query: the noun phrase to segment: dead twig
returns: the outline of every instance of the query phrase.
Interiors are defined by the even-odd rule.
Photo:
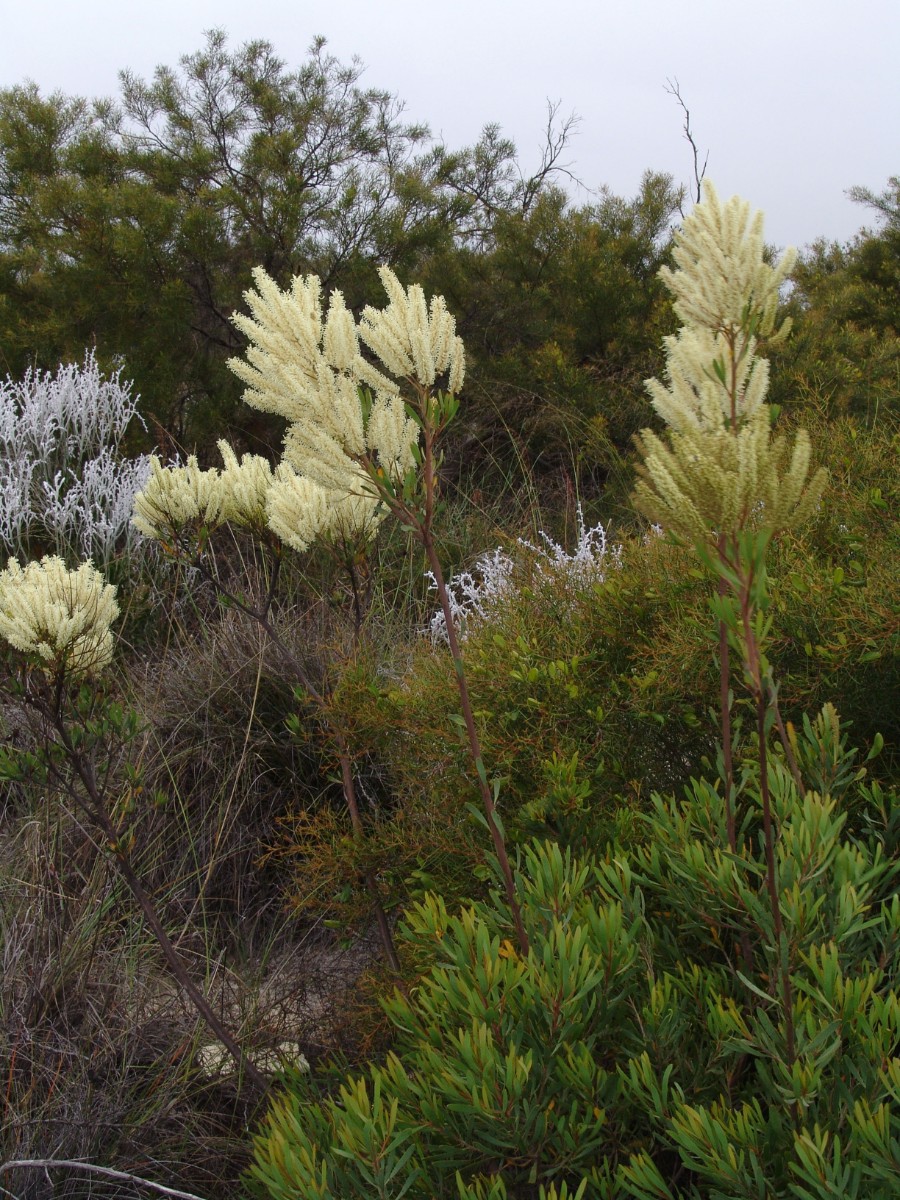
[[[691,119],[690,112],[681,93],[679,82],[677,78],[667,79],[665,87],[666,92],[674,97],[683,111],[684,117],[683,133],[692,148],[695,201],[700,204],[702,191],[702,182],[705,176],[710,152],[707,149],[701,169],[700,164],[700,153],[691,128]]]
[[[147,1187],[163,1195],[180,1200],[204,1200],[197,1194],[166,1186],[131,1173],[76,1160],[58,1159],[24,1159],[9,1161],[0,1165],[0,1175],[19,1169],[42,1169],[46,1172],[51,1168],[59,1168],[79,1170],[109,1178],[133,1183]],[[6,1189],[0,1188],[5,1195],[13,1195]]]

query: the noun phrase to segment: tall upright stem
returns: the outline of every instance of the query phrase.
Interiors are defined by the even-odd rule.
[[[423,545],[435,583],[445,621],[450,652],[453,660],[463,719],[476,772],[486,820],[502,875],[507,898],[522,955],[528,955],[530,945],[523,922],[508,854],[497,816],[497,812],[487,775],[467,683],[459,640],[456,631],[448,593],[432,531],[436,483],[433,429],[426,420],[424,432],[423,472],[425,491],[424,518],[418,526],[417,533]]]
[[[756,705],[758,750],[767,888],[776,943],[778,970],[780,977],[788,1063],[792,1065],[796,1057],[790,965],[781,911],[775,852],[775,838],[772,817],[771,795],[769,790],[766,733],[767,701],[763,685],[761,652],[753,628],[753,607],[750,597],[751,579],[747,577],[741,580],[741,613],[747,666]]]
[[[777,951],[781,983],[788,1064],[792,1066],[796,1058],[791,975],[789,960],[780,907],[776,871],[774,839],[767,771],[767,755],[765,737],[765,722],[766,702],[760,693],[757,698],[757,724],[761,778],[761,792],[764,836],[767,870],[767,884],[777,945]]]
[[[723,755],[725,774],[726,825],[729,848],[733,855],[737,853],[736,824],[734,805],[734,775],[730,701],[730,651],[725,620],[719,620],[720,704],[720,714],[723,744]],[[727,584],[724,578],[720,578],[718,585],[719,595],[723,597],[727,594]],[[719,557],[725,557],[725,535],[719,535]]]
[[[732,732],[730,704],[730,650],[725,620],[719,620],[720,711],[725,779],[726,830],[730,853],[736,857],[738,853],[736,827],[735,796]],[[751,972],[753,968],[753,953],[747,928],[743,927],[740,931],[741,954],[747,971]],[[725,562],[727,541],[724,535],[720,535],[718,546],[720,557]],[[720,597],[727,593],[727,582],[720,577],[718,588]]]

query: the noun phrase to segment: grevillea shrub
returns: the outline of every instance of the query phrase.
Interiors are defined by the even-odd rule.
[[[517,880],[532,951],[524,959],[515,949],[509,917],[497,896],[454,912],[435,894],[411,910],[403,936],[405,954],[434,963],[408,996],[398,993],[386,1004],[395,1039],[389,1057],[323,1094],[312,1079],[277,1098],[256,1142],[253,1174],[259,1194],[277,1198],[454,1197],[460,1194],[530,1196],[555,1183],[596,1197],[853,1196],[888,1200],[900,1185],[894,1107],[900,1098],[900,994],[895,948],[900,934],[900,904],[892,895],[898,873],[882,839],[890,799],[858,782],[839,795],[797,794],[787,770],[776,768],[780,876],[792,901],[785,913],[786,947],[795,977],[795,1052],[786,1062],[786,1024],[769,988],[780,958],[759,863],[750,849],[737,861],[728,854],[725,806],[715,787],[699,781],[681,801],[656,799],[646,820],[646,847],[631,854],[579,860],[546,841],[524,852]],[[749,849],[762,836],[757,783],[747,762],[748,810],[740,831]],[[865,808],[874,825],[868,839],[846,839],[840,805],[845,799]],[[810,727],[810,756],[828,752],[827,721]],[[831,784],[853,765],[852,756],[837,757]],[[742,962],[740,943],[746,934],[753,948],[752,967]]]

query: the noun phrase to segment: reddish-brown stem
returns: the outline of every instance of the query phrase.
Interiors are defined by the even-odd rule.
[[[424,518],[417,527],[417,533],[423,545],[435,583],[445,622],[449,646],[454,666],[463,719],[476,772],[486,820],[502,875],[506,894],[522,955],[528,955],[530,946],[517,897],[513,875],[503,836],[498,823],[496,808],[487,776],[467,683],[462,656],[446,585],[432,532],[432,524],[436,486],[433,431],[430,422],[426,419],[424,432],[423,477],[425,492]]]
[[[720,704],[722,725],[726,796],[726,819],[729,844],[732,853],[737,853],[736,834],[736,822],[734,808],[734,780],[731,720],[729,702],[730,652],[725,621],[719,621],[720,673]],[[737,433],[737,368],[733,332],[729,331],[726,335],[731,353],[731,382],[730,395],[731,409],[730,416],[732,431]],[[718,551],[721,562],[727,565],[727,536],[723,531],[718,537]],[[724,597],[728,591],[725,577],[720,577],[718,587],[720,596]]]
[[[374,912],[381,942],[386,957],[393,971],[399,975],[401,967],[388,920],[381,901],[377,880],[374,870],[367,868],[364,874],[367,888],[372,899]],[[343,789],[350,816],[354,837],[359,843],[365,839],[365,833],[359,810],[350,757],[345,745],[341,744],[339,754]]]
[[[762,679],[761,653],[752,626],[753,611],[750,596],[751,579],[749,575],[741,581],[741,617],[744,635],[746,661],[757,710],[757,732],[763,826],[768,891],[774,931],[777,945],[778,969],[781,979],[782,1000],[784,1012],[786,1044],[789,1065],[795,1061],[795,1039],[793,1017],[792,985],[780,903],[775,854],[774,833],[769,785],[765,720],[767,705]]]
[[[757,697],[757,724],[761,778],[760,783],[763,814],[763,825],[767,871],[767,882],[776,940],[782,991],[788,1064],[792,1066],[796,1058],[791,977],[779,898],[776,871],[774,839],[771,810],[771,799],[768,786],[765,723],[766,706],[765,699],[760,692]]]
[[[723,619],[719,621],[720,695],[720,708],[725,776],[726,828],[730,852],[736,857],[738,852],[736,826],[734,771],[731,717],[729,700],[730,666],[730,650],[727,633],[727,626]],[[753,955],[749,934],[746,928],[741,928],[739,936],[742,956],[746,970],[750,973],[753,969]],[[720,535],[718,547],[721,561],[727,563],[725,535]],[[720,578],[718,588],[720,597],[727,593],[727,584],[724,578]]]
[[[529,941],[523,923],[506,846],[496,818],[496,808],[488,781],[478,734],[470,699],[457,635],[438,556],[435,551],[433,542],[430,538],[424,543],[429,564],[434,577],[446,625],[449,645],[454,665],[463,718],[477,776],[487,823],[503,878],[505,891],[522,953],[528,955]]]
[[[753,628],[753,605],[751,599],[753,571],[741,564],[737,543],[731,546],[734,562],[728,560],[728,538],[721,532],[718,541],[719,560],[736,572],[739,580],[740,615],[743,629],[745,663],[756,704],[759,764],[767,885],[776,943],[784,1013],[787,1055],[790,1065],[795,1061],[795,1041],[792,999],[792,987],[778,889],[766,743],[766,716],[767,706],[762,674],[762,658]],[[731,801],[733,770],[728,702],[728,645],[726,624],[720,620],[719,633],[722,725],[725,757],[726,789],[729,797],[726,812],[729,842],[734,853],[736,849],[735,813]],[[724,333],[730,351],[729,412],[731,431],[738,435],[738,373],[739,357],[736,352],[736,336],[733,328],[728,328]],[[777,703],[777,696],[773,692],[770,697],[782,742],[797,785],[802,795],[802,786],[795,758],[790,748]],[[752,960],[747,929],[742,932],[743,954],[748,967]],[[719,582],[719,594],[724,596],[728,588],[723,576]],[[746,341],[741,356],[748,350]]]
[[[434,580],[446,626],[447,634],[470,752],[476,771],[486,822],[493,844],[521,953],[527,956],[530,946],[517,897],[513,873],[486,771],[447,588],[433,534],[433,524],[438,487],[435,445],[445,423],[438,403],[428,387],[411,378],[409,382],[417,393],[419,422],[422,433],[421,454],[422,483],[424,495],[422,508],[418,508],[384,482],[377,464],[369,457],[360,458],[360,464],[368,473],[384,504],[413,534],[423,547]]]
[[[729,700],[730,682],[730,651],[727,633],[727,626],[724,620],[719,620],[720,702],[720,712],[722,732],[725,779],[726,824],[729,848],[733,854],[737,854],[736,823],[734,805],[734,777],[731,717]],[[719,578],[718,590],[721,598],[727,594],[727,584],[724,578]],[[719,535],[719,556],[724,559],[725,545],[725,535]]]

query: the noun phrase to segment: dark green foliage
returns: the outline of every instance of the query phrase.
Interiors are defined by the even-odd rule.
[[[803,257],[794,272],[795,285],[789,305],[795,320],[795,335],[775,360],[772,398],[785,405],[806,407],[832,415],[851,412],[869,423],[896,415],[900,377],[900,228],[897,217],[897,185],[895,179],[881,198],[857,189],[853,197],[877,208],[886,222],[879,232],[864,230],[846,246],[817,242]]]
[[[445,294],[457,314],[471,357],[470,392],[479,415],[470,428],[492,449],[505,424],[524,432],[528,457],[554,467],[562,461],[621,476],[621,452],[646,415],[639,380],[657,368],[660,323],[669,312],[655,277],[678,198],[668,177],[648,173],[632,202],[605,194],[601,202],[576,209],[552,183],[571,128],[551,111],[542,163],[531,177],[519,170],[513,145],[489,124],[476,146],[453,151],[433,141],[424,126],[406,124],[393,94],[359,87],[360,63],[341,64],[316,40],[302,65],[290,70],[264,41],[231,50],[222,32],[214,32],[201,51],[183,58],[177,70],[160,66],[149,83],[124,71],[120,100],[90,103],[22,85],[0,92],[0,367],[17,376],[30,364],[49,369],[94,345],[102,365],[122,357],[142,399],[142,412],[187,445],[210,443],[229,425],[246,443],[275,445],[282,434],[276,423],[240,407],[241,387],[224,364],[244,346],[230,320],[258,265],[283,284],[295,273],[317,272],[326,288],[340,287],[354,310],[372,297],[380,262]]]
[[[650,408],[643,396],[643,379],[661,369],[660,336],[671,329],[671,309],[656,273],[668,254],[670,228],[679,197],[669,176],[646,172],[637,197],[627,200],[606,193],[598,203],[575,207],[560,189],[547,187],[525,211],[499,212],[494,219],[490,247],[463,248],[437,261],[430,269],[428,281],[445,294],[458,318],[471,363],[462,422],[482,446],[508,465],[511,449],[542,478],[568,470],[572,476],[617,486],[609,505],[624,503],[624,456],[633,433],[649,420]]]
[[[128,170],[106,120],[107,110],[56,95],[43,99],[34,84],[5,91],[0,101],[0,327],[4,368],[16,377],[30,364],[52,369],[60,360],[81,360],[85,346],[96,345],[101,365],[122,354],[144,397],[147,415],[168,418],[160,399],[178,396],[187,352],[181,348],[190,327],[190,297],[176,261],[177,216],[173,202]]]
[[[144,400],[144,410],[182,438],[216,434],[236,417],[240,388],[224,363],[243,346],[228,317],[251,282],[251,268],[260,264],[278,279],[314,270],[330,286],[343,286],[352,304],[371,287],[377,262],[407,264],[451,235],[473,202],[459,197],[471,153],[449,157],[441,148],[429,149],[425,128],[402,123],[398,101],[386,92],[359,89],[360,64],[343,66],[316,41],[305,64],[290,72],[264,41],[230,52],[223,33],[210,33],[205,49],[182,60],[180,72],[160,67],[149,84],[125,72],[120,105],[42,96],[34,85],[6,90],[0,97],[0,334],[6,370],[18,375],[31,361],[49,367],[95,343],[102,361],[122,354]]]

